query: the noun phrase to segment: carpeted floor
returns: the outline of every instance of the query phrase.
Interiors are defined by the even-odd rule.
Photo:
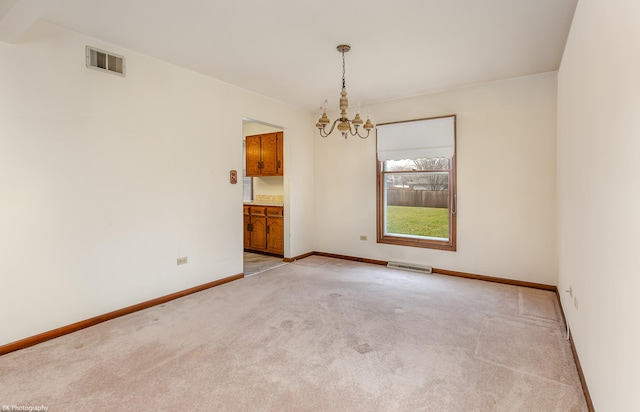
[[[52,411],[159,410],[270,411],[587,411],[554,293],[461,278],[405,272],[374,265],[314,256],[101,324],[0,358],[0,405],[45,405]]]

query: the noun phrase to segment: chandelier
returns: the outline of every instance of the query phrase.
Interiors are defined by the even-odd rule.
[[[348,102],[345,79],[345,58],[344,54],[352,48],[348,45],[339,45],[336,50],[342,54],[342,88],[340,102],[340,107],[341,113],[340,118],[334,121],[328,132],[325,127],[331,122],[327,116],[327,100],[325,100],[322,109],[322,114],[315,126],[319,129],[320,134],[323,138],[329,136],[333,131],[336,126],[345,139],[350,135],[359,137],[365,140],[369,135],[370,131],[374,126],[367,116],[366,124],[361,118],[358,110],[353,120],[349,120],[347,117]],[[359,131],[361,125],[366,131],[366,135],[361,135]]]

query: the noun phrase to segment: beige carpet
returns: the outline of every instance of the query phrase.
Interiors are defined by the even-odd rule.
[[[127,316],[17,352],[0,357],[0,405],[46,405],[50,411],[161,410],[276,411],[587,411],[554,293],[461,278],[405,272],[374,265],[314,256]]]

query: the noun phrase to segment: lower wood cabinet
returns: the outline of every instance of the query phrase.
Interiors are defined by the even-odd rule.
[[[283,207],[272,206],[244,205],[244,248],[248,250],[270,253],[280,255],[284,255],[284,234]]]
[[[284,254],[284,230],[283,207],[267,207],[267,226],[266,230],[267,234],[267,252],[278,254]]]

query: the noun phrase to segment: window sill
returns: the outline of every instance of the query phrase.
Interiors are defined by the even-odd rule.
[[[440,241],[441,240],[424,239],[420,239],[408,237],[382,235],[378,237],[377,241],[378,243],[389,244],[404,246],[416,247],[433,249],[451,251],[456,251],[456,245],[455,240],[451,239]]]

